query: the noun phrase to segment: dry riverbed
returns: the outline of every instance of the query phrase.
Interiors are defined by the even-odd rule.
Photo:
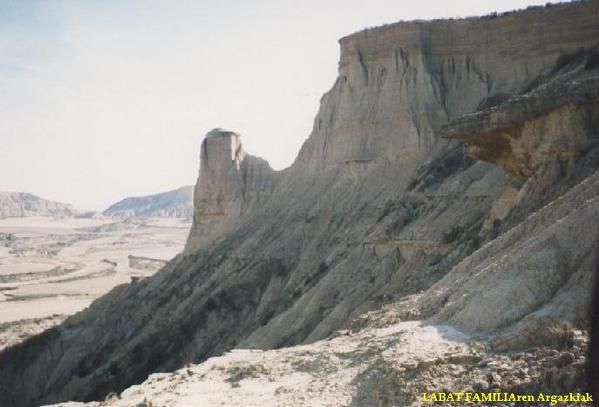
[[[79,311],[116,285],[129,282],[134,277],[143,278],[156,272],[166,262],[182,250],[191,224],[179,219],[140,219],[120,221],[106,218],[98,219],[55,219],[44,217],[0,218],[0,349],[15,343],[59,323],[67,316]]]

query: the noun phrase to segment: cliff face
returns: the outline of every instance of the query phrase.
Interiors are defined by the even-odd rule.
[[[599,165],[588,152],[575,158],[573,166],[585,169],[551,177],[549,185],[542,186],[546,177],[533,166],[526,199],[515,205],[512,198],[522,193],[523,181],[491,163],[476,161],[464,155],[460,145],[439,139],[440,125],[483,107],[494,105],[526,90],[555,69],[559,56],[592,46],[599,36],[599,2],[593,1],[517,13],[499,18],[398,24],[342,38],[339,78],[322,100],[312,132],[291,168],[273,175],[266,163],[243,153],[237,134],[211,131],[202,145],[202,162],[195,197],[194,227],[186,251],[154,276],[138,283],[119,287],[51,332],[0,354],[0,385],[16,391],[0,395],[0,401],[13,405],[31,405],[58,400],[102,398],[108,392],[142,380],[152,371],[178,368],[187,362],[197,362],[236,346],[274,348],[325,338],[364,312],[389,301],[405,299],[426,291],[476,250],[516,224]],[[424,315],[456,315],[455,321],[467,320],[468,312],[442,314],[444,302],[431,291],[429,301],[412,307]]]
[[[481,110],[451,122],[442,128],[443,136],[464,141],[473,156],[493,162],[520,179],[520,188],[510,187],[495,204],[494,221],[506,221],[515,226],[459,263],[451,272],[410,305],[425,314],[472,332],[494,332],[492,343],[496,349],[528,348],[540,344],[548,345],[556,339],[554,333],[569,326],[588,327],[592,284],[599,239],[592,225],[599,221],[599,172],[593,172],[599,165],[599,53],[595,47],[565,56],[549,74],[540,77],[531,88],[494,107]],[[531,202],[544,200],[549,202],[517,224],[509,216],[519,208],[532,213]],[[568,190],[562,195],[556,187]],[[580,180],[579,184],[566,189]]]
[[[193,213],[192,198],[192,187],[188,186],[175,190],[148,196],[126,198],[112,205],[103,212],[103,215],[122,219],[134,217],[166,217],[185,218],[190,219]]]
[[[541,74],[553,68],[560,55],[596,45],[597,20],[599,16],[599,4],[592,1],[572,7],[557,6],[537,9],[496,18],[400,23],[358,33],[342,38],[338,78],[332,90],[323,97],[321,109],[316,118],[312,135],[299,154],[298,163],[303,171],[339,163],[364,163],[370,160],[389,160],[402,163],[408,173],[425,160],[436,144],[438,130],[441,124],[473,111],[484,101],[500,98],[521,90]]]
[[[187,252],[196,250],[210,243],[227,232],[241,216],[257,207],[269,197],[273,188],[274,172],[265,160],[247,154],[243,148],[238,134],[220,129],[213,129],[206,136],[201,146],[199,177],[194,190],[194,209],[193,224],[186,247]]]
[[[463,140],[470,146],[468,152],[475,158],[495,163],[511,174],[522,179],[528,179],[551,160],[570,162],[599,144],[599,79],[594,68],[599,66],[599,50],[595,47],[589,51],[581,50],[573,54],[562,56],[564,65],[569,59],[569,64],[556,72],[539,79],[541,83],[536,85],[525,93],[511,98],[504,103],[466,116],[450,123],[442,128],[443,135],[449,139]]]

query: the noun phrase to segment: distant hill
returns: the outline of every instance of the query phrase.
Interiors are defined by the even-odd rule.
[[[599,37],[599,0],[572,2],[494,18],[402,23],[341,38],[337,79],[322,99],[312,130],[289,168],[275,173],[265,161],[247,153],[238,134],[215,128],[201,141],[194,218],[185,250],[156,274],[117,287],[60,326],[0,352],[0,389],[0,406],[34,407],[62,401],[105,400],[104,406],[147,405],[211,405],[326,405],[365,406],[426,404],[416,400],[426,389],[467,388],[500,396],[499,404],[508,405],[500,395],[544,393],[560,401],[563,393],[585,391],[586,366],[599,366],[587,357],[592,320],[599,214]],[[150,263],[139,257],[130,259],[130,268]]]
[[[0,192],[0,218],[13,217],[42,216],[65,217],[69,217],[78,215],[77,211],[70,205],[44,199],[31,193],[19,192]]]
[[[191,218],[193,213],[193,190],[192,186],[186,186],[178,189],[158,194],[139,197],[132,197],[126,198],[112,205],[102,213],[103,215],[122,219],[134,217],[158,217]]]

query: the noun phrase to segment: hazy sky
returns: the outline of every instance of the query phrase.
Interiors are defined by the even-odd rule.
[[[126,196],[156,193],[195,183],[199,166],[199,147],[205,133],[216,126],[240,132],[246,151],[265,158],[278,170],[291,164],[303,141],[308,137],[321,95],[331,87],[336,77],[340,37],[367,27],[408,19],[469,16],[545,3],[531,0],[299,0],[236,0],[157,1],[145,0],[0,0],[0,191],[26,191],[88,209],[100,209]]]

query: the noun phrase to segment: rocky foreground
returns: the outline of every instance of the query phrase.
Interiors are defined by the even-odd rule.
[[[122,402],[111,396],[107,403],[185,403],[194,398],[208,402],[216,389],[228,390],[215,404],[256,403],[267,405],[314,403],[320,397],[325,405],[419,405],[420,392],[472,388],[554,393],[584,390],[584,358],[595,257],[599,242],[594,226],[599,221],[599,23],[599,1],[583,1],[476,19],[400,23],[361,32],[342,38],[338,79],[323,99],[311,133],[290,169],[275,172],[262,160],[247,153],[236,133],[215,128],[202,142],[199,181],[195,188],[193,225],[184,251],[151,277],[118,286],[80,313],[40,335],[0,353],[0,386],[12,390],[0,393],[0,403],[16,406],[102,400],[112,393],[122,393]],[[264,351],[228,351],[253,348]]]
[[[475,392],[502,392],[538,395],[538,390],[550,385],[575,390],[582,379],[580,370],[585,361],[586,335],[579,331],[564,332],[564,342],[557,348],[539,347],[520,352],[494,353],[483,340],[460,332],[447,325],[431,325],[422,321],[399,322],[397,310],[390,305],[381,311],[364,315],[353,329],[338,332],[333,338],[312,344],[268,351],[237,349],[198,365],[189,365],[172,373],[155,373],[141,384],[131,387],[120,394],[109,394],[103,402],[78,403],[72,402],[55,405],[63,407],[87,406],[150,407],[228,406],[251,407],[274,406],[285,407],[306,406],[424,406],[423,394],[434,391]],[[510,403],[492,403],[497,406],[514,405]],[[569,406],[584,405],[569,402]]]

